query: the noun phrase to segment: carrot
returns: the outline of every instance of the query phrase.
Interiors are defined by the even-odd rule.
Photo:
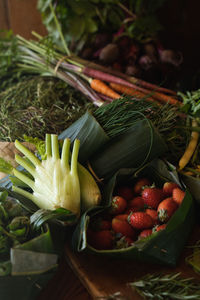
[[[133,83],[137,84],[147,89],[156,90],[156,91],[177,96],[177,93],[174,91],[170,89],[165,88],[160,86],[158,86],[152,83],[147,82],[141,79],[136,78],[132,76],[131,76],[129,80]]]
[[[120,98],[120,95],[114,91],[108,86],[105,83],[98,79],[92,79],[91,78],[90,83],[91,88],[97,92],[98,92],[108,97],[113,99],[117,99]]]
[[[83,66],[84,66],[81,71],[82,73],[91,77],[101,79],[99,80],[107,81],[105,78],[105,74],[106,74],[114,77],[107,80],[110,82],[121,83],[116,81],[116,78],[121,79],[125,80],[124,81],[138,85],[147,89],[154,90],[164,93],[174,95],[178,95],[175,91],[162,87],[156,85],[152,83],[147,82],[141,79],[131,76],[129,76],[123,73],[113,69],[108,68],[104,66],[79,58],[76,57],[74,61],[71,62],[77,62]],[[121,82],[122,85],[125,82]],[[113,79],[114,81],[110,80]]]
[[[179,168],[180,170],[184,168],[187,165],[191,158],[194,153],[195,150],[197,146],[199,137],[199,133],[196,131],[192,131],[190,140],[186,149],[184,153],[179,161]],[[194,127],[198,125],[196,120],[193,120],[192,123],[192,127]]]
[[[111,88],[116,91],[121,93],[124,94],[132,96],[136,96],[134,97],[141,99],[147,98],[146,99],[151,101],[154,102],[156,101],[151,97],[147,97],[149,96],[145,94],[132,88],[122,85],[115,83],[110,83]]]
[[[176,106],[177,105],[181,105],[181,102],[174,98],[168,95],[166,95],[162,93],[160,93],[156,91],[152,91],[152,96],[156,99],[164,103],[169,103]]]
[[[105,81],[110,83],[114,83],[126,86],[132,88],[141,92],[147,95],[153,93],[153,98],[154,98],[165,103],[168,102],[171,104],[176,105],[180,103],[181,102],[172,97],[158,92],[155,90],[149,91],[151,90],[145,89],[125,80],[119,77],[114,76],[108,73],[107,73],[97,70],[92,69],[85,67],[82,71],[84,74],[93,78],[97,78],[97,79]]]

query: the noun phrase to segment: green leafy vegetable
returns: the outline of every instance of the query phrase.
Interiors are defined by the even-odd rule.
[[[136,1],[129,0],[125,4],[118,0],[108,0],[110,1],[100,0],[96,1],[92,0],[85,0],[67,1],[63,0],[59,1],[49,0],[50,1],[38,0],[38,8],[41,13],[44,24],[55,42],[59,45],[61,44],[59,37],[59,32],[54,20],[54,14],[51,8],[51,5],[55,7],[55,11],[62,28],[63,34],[65,39],[70,45],[72,49],[76,41],[76,51],[80,50],[86,42],[90,42],[96,33],[104,31],[114,35],[123,25],[124,31],[123,33],[139,41],[143,41],[153,37],[162,28],[157,18],[156,13],[166,0],[158,1],[153,0],[149,1],[134,0]]]
[[[198,118],[200,117],[200,89],[199,89],[195,91],[187,91],[185,94],[181,92],[178,93],[179,97],[180,95],[183,101],[183,105],[181,110],[186,113],[194,116]]]

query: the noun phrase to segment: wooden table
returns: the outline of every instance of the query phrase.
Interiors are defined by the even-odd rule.
[[[78,278],[74,273],[71,268],[67,263],[65,257],[63,257],[59,265],[58,269],[56,273],[53,277],[48,283],[46,287],[41,293],[38,299],[37,300],[71,300],[92,300],[92,298],[86,289],[82,284]]]

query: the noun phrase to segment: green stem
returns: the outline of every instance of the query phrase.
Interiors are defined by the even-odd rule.
[[[68,56],[70,56],[71,55],[70,50],[69,50],[63,35],[60,25],[57,18],[53,7],[51,3],[50,4],[50,8],[52,13],[54,17],[54,20],[57,27],[57,29],[60,35],[61,40],[63,44],[65,50]]]
[[[40,160],[28,149],[17,140],[15,140],[15,147],[21,152],[36,166],[41,164]]]
[[[14,169],[13,172],[14,172],[14,176],[15,176],[22,181],[27,184],[30,188],[34,189],[34,181],[27,176],[25,175],[21,172],[16,169]]]
[[[13,191],[27,198],[35,203],[35,198],[33,194],[29,192],[28,192],[25,190],[15,186],[13,186],[12,189]]]
[[[76,139],[75,139],[73,147],[71,162],[71,171],[73,174],[77,174],[78,157],[78,156],[80,145],[80,140]]]
[[[57,160],[58,159],[60,158],[59,149],[58,136],[54,134],[51,134],[51,138],[52,152],[52,157]]]
[[[62,154],[61,158],[63,166],[69,171],[69,160],[70,144],[70,139],[68,138],[67,137],[64,141],[62,150]]]
[[[46,134],[45,140],[46,152],[47,158],[48,158],[52,156],[51,141],[51,135],[50,134]]]
[[[35,175],[35,169],[27,160],[20,156],[21,155],[16,154],[15,157],[16,162],[26,169],[34,178]]]
[[[189,167],[185,167],[185,170],[188,171],[189,171],[197,175],[200,175],[200,171],[199,171],[196,169],[194,169]]]

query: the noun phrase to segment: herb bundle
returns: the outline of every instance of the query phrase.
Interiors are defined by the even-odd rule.
[[[175,274],[171,274],[165,275],[161,274],[155,275],[150,274],[146,275],[138,281],[133,282],[128,284],[135,290],[145,299],[165,300],[180,299],[180,300],[193,299],[200,299],[200,294],[199,283],[195,282],[193,278],[182,278],[180,272]]]
[[[82,114],[84,110],[91,106],[87,99],[74,89],[73,89],[63,82],[53,78],[36,76],[27,76],[25,78],[7,88],[0,93],[0,116],[1,122],[0,141],[13,141],[16,139],[22,139],[24,134],[32,137],[36,136],[44,140],[45,132],[59,133],[74,122]]]

